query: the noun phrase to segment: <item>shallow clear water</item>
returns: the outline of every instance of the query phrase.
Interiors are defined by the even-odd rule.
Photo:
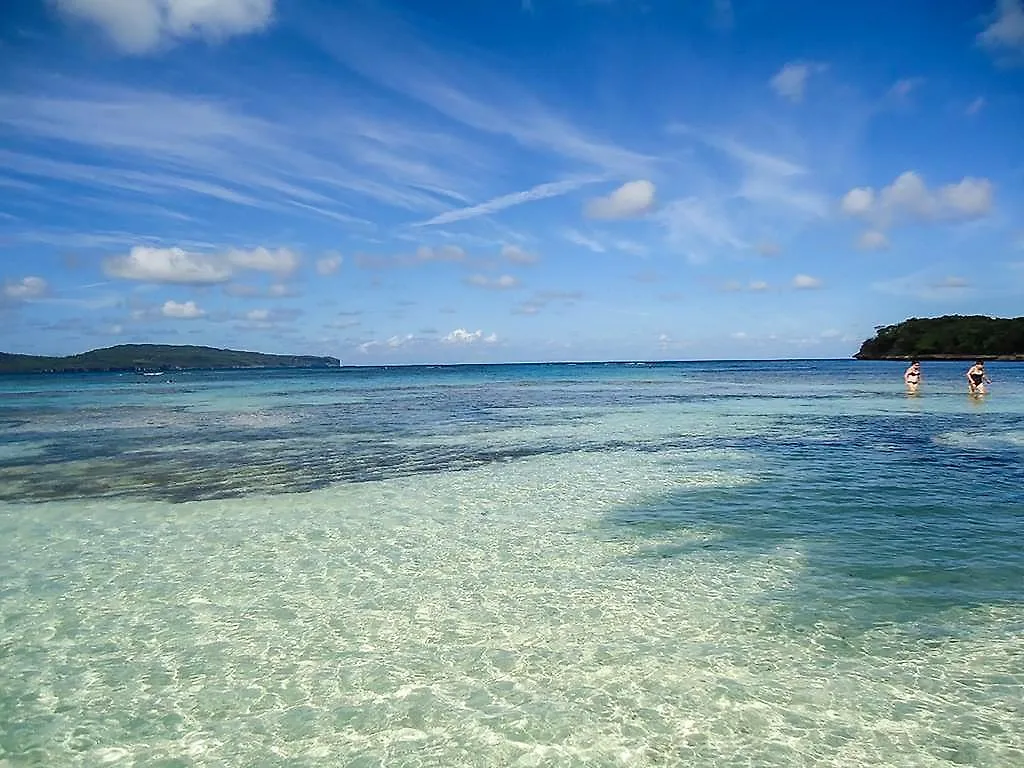
[[[520,366],[0,378],[0,766],[506,766],[893,766],[1024,766],[1024,365],[991,363],[992,393],[980,402],[966,397],[960,363],[930,363],[920,397],[903,394],[900,363],[806,362]]]

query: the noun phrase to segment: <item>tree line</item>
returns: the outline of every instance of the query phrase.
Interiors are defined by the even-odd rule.
[[[909,358],[949,358],[1024,357],[1024,317],[1012,318],[995,318],[978,315],[948,315],[935,318],[911,318],[895,325],[877,326],[873,337],[864,341],[854,358],[861,359]]]

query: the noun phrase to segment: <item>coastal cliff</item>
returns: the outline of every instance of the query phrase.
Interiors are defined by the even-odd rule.
[[[319,368],[338,367],[341,361],[335,357],[279,355],[187,345],[129,344],[93,350],[81,354],[63,357],[55,357],[0,353],[0,373],[24,373],[122,371],[152,371],[206,369],[300,368]]]
[[[1012,318],[993,318],[985,316],[948,315],[935,318],[912,318],[894,325],[876,327],[876,335],[864,341],[854,358],[862,360],[901,359],[948,359],[952,360],[973,359],[1024,360],[1024,317]]]

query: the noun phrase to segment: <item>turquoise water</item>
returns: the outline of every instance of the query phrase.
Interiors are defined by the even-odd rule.
[[[961,363],[928,363],[920,397],[902,392],[902,363],[805,362],[506,366],[2,378],[0,387],[0,767],[17,766],[998,766],[1024,765],[1024,365],[992,363],[990,394],[981,402],[967,398]]]

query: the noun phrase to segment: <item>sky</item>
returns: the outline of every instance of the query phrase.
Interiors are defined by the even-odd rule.
[[[820,2],[816,0],[345,0],[18,0],[0,12],[0,351],[60,355],[125,343],[197,344],[275,353],[332,355],[348,365],[586,360],[674,360],[850,357],[879,325],[944,314],[1024,315],[1024,0]]]

